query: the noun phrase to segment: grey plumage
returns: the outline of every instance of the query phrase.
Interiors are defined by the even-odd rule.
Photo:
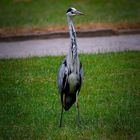
[[[65,111],[69,110],[71,106],[75,103],[76,103],[76,107],[78,112],[77,119],[77,123],[79,127],[80,123],[79,112],[78,101],[78,97],[77,97],[80,91],[82,83],[83,77],[83,71],[81,61],[80,63],[77,51],[77,49],[76,34],[75,29],[72,21],[72,17],[76,15],[82,15],[82,13],[78,11],[74,8],[69,8],[67,11],[67,17],[69,29],[71,41],[71,45],[68,54],[62,63],[59,69],[58,76],[58,86],[61,98],[62,108],[60,122],[60,127],[62,123],[63,107],[65,110]]]

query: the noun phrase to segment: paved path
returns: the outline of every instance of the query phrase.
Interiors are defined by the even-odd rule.
[[[69,39],[65,38],[66,39],[56,39],[36,40],[25,41],[13,42],[1,42],[0,45],[0,58],[18,58],[36,56],[40,56],[53,55],[53,56],[65,54],[68,52],[69,47],[70,43]],[[136,35],[123,35],[106,37],[102,37],[86,38],[78,38],[78,51],[81,53],[99,53],[119,51],[130,50],[139,50],[140,52],[140,34]]]

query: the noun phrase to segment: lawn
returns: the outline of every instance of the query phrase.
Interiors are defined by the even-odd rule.
[[[0,28],[5,27],[37,27],[44,27],[60,25],[66,25],[66,18],[65,14],[68,7],[74,7],[80,10],[86,14],[84,17],[77,18],[75,19],[77,24],[104,23],[140,23],[140,1],[138,0],[84,0],[68,0],[70,1],[62,0],[61,1],[55,0],[1,0],[0,3]]]
[[[23,139],[38,139],[43,140],[48,139],[52,140],[67,139],[78,140],[76,139],[90,140],[96,139],[125,140],[138,140],[140,137],[140,74],[140,52],[135,52],[110,53],[105,54],[87,55],[81,54],[80,58],[83,63],[84,71],[84,82],[80,93],[79,100],[81,119],[81,127],[80,129],[76,127],[76,110],[74,105],[69,111],[64,113],[63,128],[58,128],[60,113],[60,100],[58,92],[56,79],[59,66],[64,56],[58,57],[38,57],[22,59],[14,59],[0,60],[0,139],[22,140]]]

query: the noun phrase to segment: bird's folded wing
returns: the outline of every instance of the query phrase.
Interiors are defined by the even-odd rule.
[[[64,60],[59,69],[58,76],[58,85],[59,91],[61,94],[64,89],[66,80],[66,63],[65,65],[66,61],[67,60]]]

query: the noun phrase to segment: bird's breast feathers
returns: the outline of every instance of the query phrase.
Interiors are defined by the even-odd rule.
[[[79,83],[79,76],[77,74],[73,73],[71,73],[68,78],[69,87],[70,89],[70,93],[75,93],[76,88],[78,83]]]

